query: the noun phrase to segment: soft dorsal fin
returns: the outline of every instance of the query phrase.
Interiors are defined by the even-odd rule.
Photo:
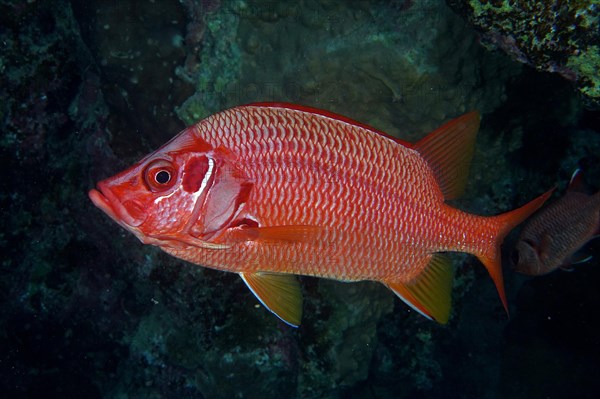
[[[283,321],[294,327],[299,326],[302,316],[302,294],[300,285],[295,275],[278,273],[262,272],[254,273],[240,273],[240,276],[250,289],[263,305]]]
[[[439,254],[433,254],[428,264],[422,273],[409,283],[405,283],[394,281],[383,281],[390,289],[406,303],[414,309],[429,319],[432,319],[442,324],[446,324],[449,318],[451,309],[451,295],[453,279],[453,269],[451,263],[446,256]]]
[[[463,193],[467,181],[468,173],[474,150],[475,141],[480,122],[480,116],[477,111],[473,111],[452,120],[441,126],[419,141],[412,146],[426,159],[434,174],[446,200],[457,198]]]

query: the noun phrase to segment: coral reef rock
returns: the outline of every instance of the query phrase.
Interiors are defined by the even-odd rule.
[[[556,72],[568,79],[574,81],[587,106],[596,109],[600,108],[600,22],[599,14],[600,4],[597,0],[569,1],[541,1],[519,2],[508,0],[447,0],[448,5],[465,18],[482,34],[482,41],[488,48],[501,49],[520,62],[530,65],[540,71]]]

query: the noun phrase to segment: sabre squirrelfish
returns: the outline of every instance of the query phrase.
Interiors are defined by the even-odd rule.
[[[590,259],[585,257],[577,259],[576,254],[585,244],[600,233],[600,190],[592,195],[587,193],[583,184],[581,171],[577,169],[573,174],[566,193],[563,197],[554,201],[534,215],[522,230],[512,256],[515,270],[521,273],[534,276],[544,275],[560,268],[567,268],[571,265]]]
[[[144,243],[156,245],[172,255],[198,265],[238,273],[262,304],[288,324],[298,327],[302,314],[302,294],[296,275],[316,276],[348,282],[366,280],[382,282],[414,309],[431,319],[445,324],[449,318],[453,269],[443,252],[453,251],[470,253],[478,257],[488,270],[506,307],[499,248],[506,234],[543,204],[549,192],[516,210],[492,218],[467,213],[446,204],[445,200],[455,198],[463,191],[480,118],[476,111],[466,114],[445,124],[415,144],[400,141],[370,127],[326,111],[291,104],[262,103],[236,107],[213,115],[184,130],[165,145],[126,170],[97,184],[89,193],[93,203]]]

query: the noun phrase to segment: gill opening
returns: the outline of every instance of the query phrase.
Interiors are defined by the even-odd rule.
[[[192,230],[194,224],[198,222],[200,213],[202,210],[202,206],[206,200],[206,195],[202,195],[207,193],[207,187],[214,173],[215,163],[214,159],[208,158],[208,169],[201,183],[200,187],[196,192],[192,194],[194,203],[194,208],[186,225],[182,228],[182,232],[192,240],[198,241],[203,243],[202,248],[219,249],[211,247],[219,244],[212,244],[201,240],[194,236],[193,237]]]

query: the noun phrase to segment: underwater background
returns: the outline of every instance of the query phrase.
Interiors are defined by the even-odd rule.
[[[2,169],[0,208],[2,214],[0,284],[0,392],[2,397],[177,398],[596,398],[600,393],[600,340],[597,316],[600,303],[599,240],[585,247],[593,260],[534,279],[514,273],[510,266],[510,253],[518,234],[514,231],[503,246],[504,273],[511,317],[507,317],[488,274],[476,258],[454,254],[456,273],[451,321],[443,327],[413,312],[380,283],[348,283],[301,277],[305,297],[303,325],[292,329],[264,309],[236,275],[198,267],[170,257],[155,247],[145,246],[95,208],[86,195],[97,181],[120,171],[170,139],[184,127],[225,108],[254,101],[287,101],[334,111],[412,142],[451,118],[477,108],[483,117],[466,194],[452,204],[470,212],[488,216],[516,208],[557,184],[554,199],[562,196],[573,170],[581,168],[592,193],[600,189],[600,67],[598,1],[527,2],[483,0],[365,1],[319,0],[283,1],[155,0],[21,1],[0,0],[0,158]]]

